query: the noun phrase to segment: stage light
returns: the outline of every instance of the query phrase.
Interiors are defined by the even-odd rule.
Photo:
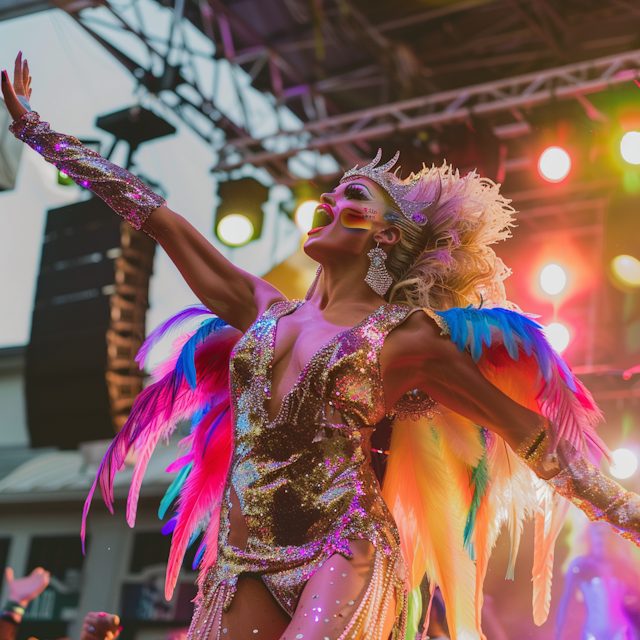
[[[295,221],[299,229],[306,234],[312,227],[314,212],[320,203],[316,200],[307,200],[300,203],[295,212]]]
[[[230,246],[240,246],[261,236],[264,217],[263,206],[269,197],[269,188],[251,177],[236,179],[218,183],[217,189],[220,202],[216,210],[214,225],[214,231],[222,242]]]
[[[567,347],[570,341],[570,335],[568,330],[562,323],[550,323],[545,329],[545,333],[548,340],[551,345],[558,353],[562,353]]]
[[[630,287],[640,287],[640,261],[632,256],[623,254],[615,257],[611,262],[611,268],[616,278],[623,284]]]
[[[623,159],[628,163],[634,165],[640,164],[640,132],[634,131],[626,133],[622,138],[620,144],[620,151]]]
[[[539,157],[538,168],[541,177],[549,182],[560,182],[567,176],[571,168],[571,158],[566,150],[557,146],[551,146],[544,150]]]
[[[540,274],[540,285],[544,292],[550,295],[556,295],[562,292],[566,286],[567,278],[566,274],[563,268],[556,264],[547,264],[542,270]]]
[[[636,455],[631,451],[621,447],[612,453],[613,461],[610,467],[610,474],[619,479],[625,479],[631,477],[636,472],[638,465],[638,461]]]
[[[246,216],[239,214],[230,214],[221,219],[218,224],[217,231],[218,237],[226,244],[230,246],[240,246],[245,244],[252,239],[254,232],[254,228],[252,223]]]

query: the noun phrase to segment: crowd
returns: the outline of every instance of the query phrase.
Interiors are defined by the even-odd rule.
[[[12,568],[7,568],[5,573],[8,589],[9,599],[0,613],[0,640],[15,640],[28,604],[44,591],[50,582],[50,573],[41,567],[37,567],[27,576],[16,580]],[[119,616],[103,612],[89,612],[84,619],[80,636],[80,640],[114,640],[119,636],[121,629]]]

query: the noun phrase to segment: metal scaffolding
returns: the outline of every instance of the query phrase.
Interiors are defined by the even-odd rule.
[[[625,53],[544,71],[434,94],[310,122],[296,132],[282,132],[259,141],[262,146],[275,146],[276,140],[286,138],[291,147],[284,151],[253,151],[256,141],[248,137],[228,141],[242,157],[235,161],[220,162],[215,169],[230,170],[246,163],[262,166],[291,157],[301,150],[317,149],[329,152],[347,143],[357,143],[371,139],[379,140],[397,133],[406,133],[426,128],[437,128],[447,124],[455,124],[504,112],[512,113],[521,108],[530,108],[550,103],[555,100],[565,100],[603,91],[615,85],[640,77],[640,49]],[[513,125],[520,126],[522,119],[516,114]]]

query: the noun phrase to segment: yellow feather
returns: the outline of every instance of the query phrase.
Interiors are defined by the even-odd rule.
[[[538,490],[539,504],[535,519],[534,558],[532,574],[533,578],[533,615],[535,624],[540,626],[547,620],[550,602],[555,543],[563,525],[570,503],[558,495],[545,483],[539,482]]]
[[[393,432],[383,491],[383,495],[394,515],[403,539],[403,551],[410,568],[412,588],[416,587],[425,571],[431,580],[440,586],[447,610],[447,617],[453,640],[470,640],[479,638],[475,622],[475,566],[463,547],[463,533],[469,499],[468,475],[465,464],[457,458],[443,438],[431,429],[429,422],[425,419],[415,422],[410,420],[394,424]]]
[[[437,433],[447,444],[457,457],[471,467],[476,467],[484,454],[484,448],[479,435],[479,429],[476,424],[454,412],[443,409],[441,414],[435,416],[431,421],[431,425]]]

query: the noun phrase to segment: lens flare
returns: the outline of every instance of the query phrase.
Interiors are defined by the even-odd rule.
[[[254,233],[254,228],[252,223],[246,216],[239,214],[230,214],[222,219],[218,224],[217,233],[222,242],[230,246],[240,246],[245,244],[250,241]]]
[[[557,295],[563,291],[567,282],[567,276],[563,268],[556,264],[547,264],[542,270],[540,274],[540,285],[544,292],[550,295]]]
[[[545,329],[545,333],[548,340],[551,345],[558,353],[562,353],[567,347],[570,341],[570,335],[568,330],[562,323],[550,323]]]
[[[626,133],[622,138],[620,144],[620,151],[623,159],[628,163],[634,165],[640,164],[640,132],[634,131]]]
[[[295,212],[295,221],[299,229],[304,233],[306,233],[313,228],[313,219],[316,208],[321,204],[315,200],[307,200],[300,203]]]
[[[544,150],[539,158],[538,165],[538,169],[541,176],[548,182],[560,182],[567,176],[571,168],[571,158],[566,150],[557,146],[551,146]]]
[[[616,256],[612,261],[611,266],[612,270],[616,278],[623,284],[630,287],[640,287],[640,261],[632,256],[624,254]]]
[[[612,453],[613,463],[610,468],[610,472],[615,478],[624,479],[631,477],[636,472],[638,465],[638,461],[636,455],[631,451],[621,447]]]

